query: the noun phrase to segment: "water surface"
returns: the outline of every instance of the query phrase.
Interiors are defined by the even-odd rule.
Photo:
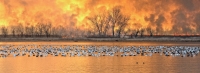
[[[170,57],[165,56],[161,56],[158,54],[153,54],[153,56],[137,56],[117,57],[118,56],[110,57],[112,56],[90,57],[61,57],[62,56],[55,57],[51,56],[43,57],[30,57],[26,56],[22,57],[12,57],[0,58],[0,73],[52,73],[196,73],[200,72],[200,56],[190,57],[179,57],[181,56],[176,57],[168,56]],[[27,45],[31,44],[40,45],[112,45],[118,45],[122,46],[133,45],[138,46],[142,45],[146,46],[157,45],[178,46],[176,45],[189,46],[199,46],[199,42],[181,42],[183,43],[177,42],[127,42],[0,42],[0,45],[10,45],[8,44],[17,45]]]

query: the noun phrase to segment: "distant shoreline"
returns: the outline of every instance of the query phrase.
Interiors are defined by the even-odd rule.
[[[46,42],[50,41],[54,41],[59,42],[59,41],[64,42],[75,42],[84,41],[88,42],[86,41],[91,42],[89,41],[94,42],[200,42],[200,37],[183,37],[185,38],[179,37],[146,37],[142,38],[77,38],[79,39],[72,38],[68,39],[64,38],[0,38],[0,42],[35,42],[46,41]]]

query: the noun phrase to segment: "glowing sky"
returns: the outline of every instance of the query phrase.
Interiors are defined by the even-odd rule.
[[[65,27],[74,27],[82,29],[87,28],[87,26],[91,26],[88,23],[87,17],[106,11],[116,6],[121,6],[121,7],[123,14],[129,15],[131,19],[130,20],[129,24],[130,28],[136,28],[135,24],[137,24],[141,25],[140,28],[144,28],[149,27],[153,28],[156,31],[168,31],[173,32],[175,31],[179,33],[198,33],[200,30],[200,1],[198,0],[0,0],[0,26],[5,25],[7,26],[12,25],[16,25],[20,23],[24,25],[29,24],[27,23],[34,25],[38,23],[46,23],[50,22],[55,26],[62,25]]]

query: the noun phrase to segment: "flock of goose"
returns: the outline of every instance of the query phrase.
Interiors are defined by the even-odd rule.
[[[193,57],[198,55],[200,50],[200,47],[194,46],[190,47],[192,46],[105,46],[87,45],[55,45],[57,46],[49,45],[2,45],[4,46],[0,46],[0,57],[4,57],[3,58],[12,56],[15,57],[19,56],[38,57],[56,56],[69,57],[73,57],[78,56],[76,57],[85,56],[92,56],[96,57],[105,56],[117,56],[121,57],[130,56],[153,56],[151,55],[158,53],[156,54],[167,56],[171,56],[176,57],[174,56],[189,57]]]

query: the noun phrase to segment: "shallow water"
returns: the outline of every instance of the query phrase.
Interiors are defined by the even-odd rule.
[[[109,56],[93,57],[60,57],[62,56],[55,57],[51,56],[43,57],[30,57],[26,56],[22,57],[12,57],[0,58],[0,73],[52,73],[196,73],[200,72],[200,56],[192,57],[185,57],[183,58],[179,56],[177,57],[168,56],[170,57],[165,56],[161,56],[158,54],[153,54],[153,56],[135,56],[119,57],[115,56],[113,57]],[[31,44],[42,45],[118,45],[122,46],[127,45],[137,45],[135,46],[144,45],[148,46],[153,45],[181,45],[186,46],[184,45],[191,46],[199,46],[199,42],[186,42],[182,43],[178,42],[174,43],[170,42],[133,42],[83,42],[0,42],[0,45],[9,45],[7,44],[16,45],[27,45]]]

